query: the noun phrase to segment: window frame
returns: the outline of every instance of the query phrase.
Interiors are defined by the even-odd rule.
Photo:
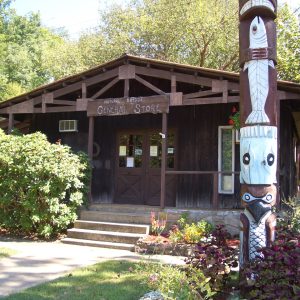
[[[218,172],[223,172],[222,167],[222,130],[231,130],[232,158],[231,168],[231,172],[235,171],[235,131],[232,126],[228,125],[224,126],[219,126],[218,129]],[[231,176],[231,190],[226,190],[222,189],[222,177],[225,176],[230,176],[219,173],[218,174],[218,193],[221,194],[234,194],[235,186],[234,174],[232,173]]]

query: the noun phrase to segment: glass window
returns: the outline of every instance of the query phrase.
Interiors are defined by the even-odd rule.
[[[119,167],[135,168],[139,168],[142,167],[142,158],[143,150],[142,152],[143,137],[142,135],[124,134],[120,136],[119,147]]]
[[[162,147],[162,139],[159,133],[153,133],[151,134],[150,135],[150,147],[149,151],[150,159],[150,168],[159,168],[161,167]],[[171,169],[174,168],[175,164],[175,138],[174,133],[169,133],[168,135],[167,144],[168,142],[167,151],[167,168]]]
[[[235,144],[234,143],[234,131],[231,126],[219,126],[218,139],[218,172],[222,172],[219,176],[219,193],[228,194],[234,194],[234,174],[231,173],[234,172],[234,148]]]

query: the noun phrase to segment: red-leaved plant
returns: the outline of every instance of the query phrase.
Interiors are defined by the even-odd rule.
[[[265,247],[260,250],[263,254],[263,259],[258,258],[258,259],[245,266],[241,278],[245,278],[241,283],[241,290],[243,291],[245,299],[266,300],[272,300],[276,299],[285,300],[293,300],[300,299],[300,234],[285,227],[283,228],[278,228],[275,242],[269,247]]]
[[[201,270],[206,277],[210,279],[209,284],[213,292],[217,292],[224,291],[225,287],[228,282],[232,268],[237,267],[238,265],[238,250],[235,248],[228,245],[227,240],[232,237],[224,227],[224,225],[217,225],[210,235],[205,243],[201,243],[197,244],[196,250],[185,262],[196,268]]]

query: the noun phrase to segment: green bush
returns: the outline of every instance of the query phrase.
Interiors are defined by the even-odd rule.
[[[10,230],[20,232],[24,234],[37,234],[44,237],[49,237],[66,229],[76,218],[76,212],[78,207],[84,203],[87,192],[88,183],[90,178],[90,168],[86,154],[81,153],[77,155],[72,152],[69,147],[58,144],[52,144],[48,142],[46,136],[41,133],[37,133],[25,135],[7,135],[0,129],[0,226]]]

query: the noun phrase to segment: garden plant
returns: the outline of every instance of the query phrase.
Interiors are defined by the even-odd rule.
[[[14,134],[6,135],[1,129],[0,134],[0,227],[4,228],[12,232],[17,232],[23,234],[35,234],[47,238],[55,234],[59,234],[67,228],[76,219],[78,207],[84,203],[87,192],[90,173],[90,166],[86,155],[82,153],[74,154],[69,147],[59,144],[61,143],[52,144],[48,142],[46,136],[41,133],[36,133],[25,135]]]

